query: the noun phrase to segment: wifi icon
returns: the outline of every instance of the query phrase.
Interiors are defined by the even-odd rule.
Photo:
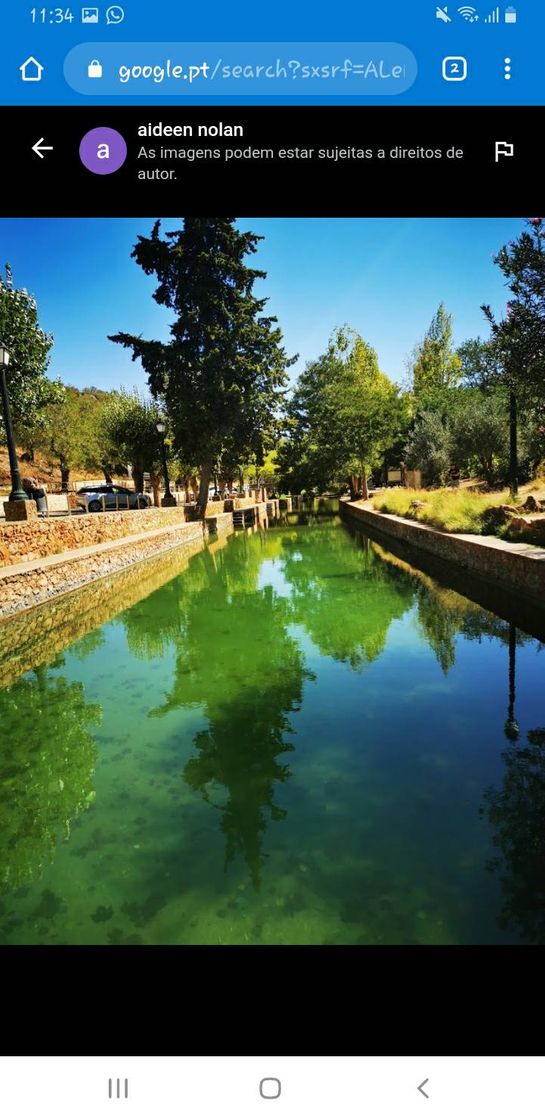
[[[470,22],[471,23],[479,21],[479,16],[476,9],[471,6],[466,5],[458,8],[458,12],[466,22]]]

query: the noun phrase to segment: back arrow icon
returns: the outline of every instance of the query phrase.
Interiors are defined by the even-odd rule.
[[[425,1092],[423,1087],[428,1083],[429,1079],[427,1077],[418,1087],[418,1091],[422,1093],[422,1095],[428,1099],[429,1099],[429,1095]]]
[[[53,146],[48,146],[44,144],[44,138],[42,137],[32,146],[32,151],[42,159],[44,158],[44,152],[53,150]]]

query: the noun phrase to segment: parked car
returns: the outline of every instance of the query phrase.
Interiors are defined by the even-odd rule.
[[[151,496],[133,491],[125,487],[105,484],[101,486],[88,487],[77,491],[78,504],[87,512],[101,512],[105,510],[139,509],[151,507]]]

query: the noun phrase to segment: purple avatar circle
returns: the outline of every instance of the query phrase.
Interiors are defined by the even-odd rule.
[[[107,127],[97,127],[86,133],[80,144],[79,153],[81,161],[88,170],[95,174],[102,175],[107,175],[117,171],[122,167],[127,157],[127,146],[125,140],[121,134],[115,130]]]

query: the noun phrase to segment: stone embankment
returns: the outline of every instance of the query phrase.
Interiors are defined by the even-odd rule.
[[[204,525],[201,520],[188,521],[189,510],[179,507],[86,514],[0,524],[0,621],[104,578],[147,559],[174,550],[186,549],[192,555],[212,536],[223,536],[238,527],[268,524],[268,519],[278,515],[278,501],[241,500],[208,503]]]
[[[140,511],[88,515],[46,520],[42,522],[20,522],[0,527],[0,542],[4,550],[0,564],[0,620],[112,574],[148,558],[184,546],[193,552],[201,548],[208,533],[208,525],[199,522],[187,523],[182,509],[153,509]],[[232,513],[217,513],[210,528],[218,535],[233,531]]]
[[[341,515],[358,523],[362,528],[367,527],[407,545],[431,554],[528,601],[543,607],[545,596],[545,548],[537,547],[527,543],[512,543],[494,537],[440,532],[432,527],[391,514],[379,513],[364,503],[341,501],[340,506]]]

